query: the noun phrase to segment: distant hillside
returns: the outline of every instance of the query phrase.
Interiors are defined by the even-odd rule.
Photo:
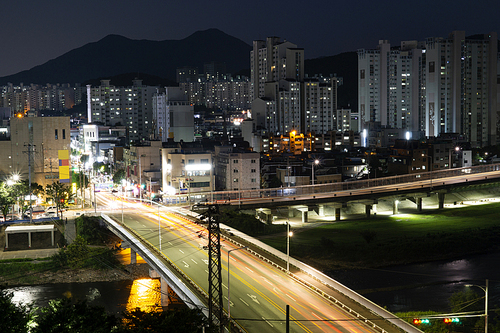
[[[151,41],[147,40],[134,40],[116,35],[110,35],[96,42],[87,44],[36,67],[16,74],[0,78],[0,86],[9,83],[18,84],[22,82],[26,84],[65,83],[75,84],[98,78],[105,78],[127,73],[142,73],[156,76],[171,81],[175,81],[175,70],[180,67],[187,66],[194,66],[203,71],[203,64],[212,61],[225,63],[228,72],[233,73],[249,68],[251,46],[240,40],[216,29],[211,29],[203,31],[199,31],[184,39],[180,40]]]
[[[335,74],[340,77],[343,77],[344,84],[338,88],[338,103],[339,107],[347,108],[351,108],[353,112],[357,111],[357,96],[358,92],[357,73],[358,60],[357,59],[357,52],[345,52],[337,55],[313,59],[305,60],[305,73],[311,76],[317,74],[321,74],[324,76],[328,76],[331,74]]]

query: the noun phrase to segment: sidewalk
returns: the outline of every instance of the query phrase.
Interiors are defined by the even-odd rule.
[[[76,236],[76,222],[74,216],[73,218],[64,220],[65,225],[63,226],[65,227],[64,232],[64,236],[68,244],[70,244],[75,240]]]

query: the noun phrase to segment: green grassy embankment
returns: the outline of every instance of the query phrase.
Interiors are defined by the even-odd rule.
[[[445,259],[471,254],[497,250],[500,243],[500,203],[489,204],[436,211],[431,214],[404,214],[393,216],[378,216],[363,220],[350,220],[325,224],[319,227],[297,231],[291,239],[290,250],[292,256],[324,269],[343,267],[371,267]],[[261,240],[286,253],[286,235],[280,234]]]

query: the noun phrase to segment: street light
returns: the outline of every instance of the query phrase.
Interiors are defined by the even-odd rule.
[[[231,325],[231,321],[230,308],[231,307],[230,302],[230,267],[229,269],[230,261],[230,254],[232,251],[236,251],[244,249],[248,248],[246,247],[248,246],[243,246],[241,247],[229,250],[228,251],[228,268],[227,266],[228,274],[228,282],[227,280],[228,288],[228,312],[229,326]]]
[[[319,164],[320,162],[317,158],[312,164],[312,185],[314,185],[314,166]]]
[[[475,286],[483,290],[485,293],[485,333],[488,333],[488,279],[486,279],[486,283],[484,287],[482,286],[477,285],[473,284],[467,284],[464,286],[469,287]]]
[[[159,230],[158,228],[159,234],[159,245],[160,253],[162,250],[162,244],[161,231],[161,227],[160,210],[160,205],[158,202],[157,206],[158,204],[158,220]]]
[[[294,236],[293,235],[293,232],[290,231],[290,224],[288,220],[287,222],[287,273],[289,273],[289,260],[290,258],[289,253],[289,249],[290,237]]]

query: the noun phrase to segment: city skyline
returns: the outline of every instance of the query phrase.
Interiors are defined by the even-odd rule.
[[[388,39],[394,46],[403,40],[422,40],[428,37],[446,37],[452,30],[465,30],[468,35],[487,33],[500,30],[495,22],[495,14],[500,5],[493,1],[462,2],[452,8],[446,4],[427,1],[415,3],[402,3],[393,1],[369,2],[364,0],[353,3],[337,3],[320,0],[312,2],[306,9],[296,0],[284,4],[278,1],[268,2],[259,1],[243,6],[239,3],[222,0],[215,3],[196,1],[188,3],[170,3],[150,0],[142,3],[140,7],[133,1],[111,1],[105,2],[89,1],[84,3],[64,2],[43,2],[29,0],[21,3],[12,2],[4,4],[0,20],[1,24],[0,37],[3,42],[2,60],[0,64],[0,76],[11,75],[44,63],[78,47],[97,41],[110,34],[117,34],[133,39],[162,40],[179,40],[187,37],[196,31],[216,28],[251,45],[253,40],[276,36],[292,41],[304,49],[306,59],[328,56],[359,49],[374,47],[380,39]]]

